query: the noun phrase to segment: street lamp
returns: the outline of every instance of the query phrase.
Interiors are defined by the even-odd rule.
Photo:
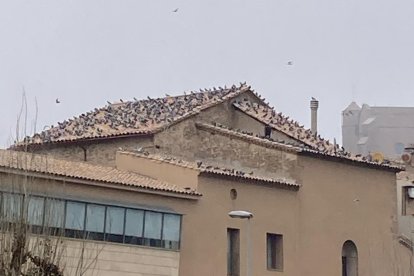
[[[249,219],[253,217],[253,214],[247,211],[237,210],[239,211],[232,211],[227,214],[232,218]]]
[[[250,219],[253,218],[253,214],[251,212],[240,210],[234,210],[236,211],[231,211],[227,214],[232,218],[245,219],[247,219],[246,243],[247,244],[246,249],[246,276],[252,276],[251,269],[251,255],[250,257],[251,251],[251,239],[250,234],[251,236],[250,225]]]

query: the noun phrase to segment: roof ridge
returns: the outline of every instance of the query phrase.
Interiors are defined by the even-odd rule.
[[[203,92],[186,94],[186,95],[173,97],[169,96],[163,98],[143,100],[139,100],[132,102],[125,102],[114,104],[110,103],[104,107],[95,109],[69,119],[59,122],[57,126],[53,126],[49,129],[35,134],[31,137],[25,137],[23,141],[16,144],[10,148],[16,148],[35,144],[68,142],[86,139],[102,139],[126,135],[142,135],[155,133],[173,124],[195,115],[201,111],[217,105],[227,100],[235,97],[251,89],[246,83],[241,83],[240,86],[232,86],[225,89],[219,86],[218,90],[207,89]]]
[[[240,82],[239,86],[233,85],[229,87],[226,86],[228,85],[224,85],[224,87],[219,86],[217,87],[208,88],[208,87],[203,88],[199,88],[197,92],[197,90],[192,90],[184,91],[183,94],[173,95],[167,94],[166,93],[164,97],[160,97],[152,98],[148,95],[146,99],[144,98],[141,99],[133,98],[133,100],[128,100],[124,101],[123,99],[120,99],[120,102],[114,102],[112,103],[108,101],[107,103],[113,105],[119,105],[126,104],[130,102],[142,101],[157,100],[161,100],[167,98],[177,98],[191,95],[192,94],[200,94],[213,93],[217,91],[227,90],[234,89],[238,89],[236,88],[242,89],[242,87],[247,87],[250,89],[252,87],[245,82]]]
[[[304,148],[298,153],[308,153],[331,158],[335,158],[349,161],[379,168],[390,169],[398,171],[403,171],[406,169],[402,166],[397,165],[393,165],[390,163],[385,163],[387,162],[380,163],[372,161],[370,161],[359,155],[353,156],[342,155],[334,154],[326,152],[322,152],[314,149],[308,149]]]

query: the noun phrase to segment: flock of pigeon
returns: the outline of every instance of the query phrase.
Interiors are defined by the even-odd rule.
[[[62,122],[31,137],[25,137],[23,144],[35,144],[93,138],[144,133],[152,133],[186,117],[199,112],[199,111],[236,96],[247,90],[253,91],[243,82],[240,86],[224,87],[209,89],[202,89],[198,92],[192,92],[179,96],[171,96],[167,94],[164,98],[153,99],[149,97],[144,100],[135,99],[127,102],[110,103],[102,108],[96,108],[92,111]],[[282,114],[277,112],[264,101],[259,94],[255,94],[262,100],[263,104],[255,103],[246,98],[232,103],[235,107],[269,126],[286,134],[296,140],[298,144],[312,150],[316,150],[323,153],[351,158],[351,154],[335,143],[331,143],[318,135],[314,135],[310,130],[305,128],[297,122]],[[357,160],[370,161],[368,157],[354,156]],[[271,137],[262,137],[267,139]]]
[[[161,161],[177,165],[184,167],[196,169],[205,172],[242,177],[254,179],[263,180],[268,182],[272,182],[285,183],[291,185],[297,185],[295,181],[284,178],[277,178],[279,179],[271,178],[265,178],[254,174],[253,170],[248,172],[231,168],[221,167],[216,164],[214,165],[208,164],[200,160],[195,162],[191,162],[175,157],[166,155],[152,154],[140,148],[134,153],[154,160]]]
[[[98,109],[92,111],[62,122],[31,137],[26,137],[24,143],[31,144],[73,140],[89,138],[103,137],[139,133],[150,133],[169,124],[182,118],[198,112],[203,109],[236,95],[250,88],[244,82],[240,86],[224,87],[203,90],[173,97],[167,94],[164,98],[153,99],[149,97],[145,100],[137,100],[125,102],[121,100],[119,103],[109,103],[105,107]]]
[[[274,109],[268,106],[252,103],[248,100],[244,100],[233,103],[233,105],[237,108],[267,125],[286,134],[296,140],[315,150],[326,153],[349,157],[351,153],[346,152],[344,148],[335,143],[331,143],[327,140],[318,135],[313,134],[310,129],[305,129],[304,126],[286,116],[281,113],[277,113]]]
[[[311,150],[313,148],[302,143],[294,142],[286,140],[273,138],[271,136],[267,136],[258,134],[248,131],[241,129],[235,129],[222,124],[215,122],[211,122],[211,126],[219,128],[223,130],[226,130],[238,133],[238,134],[242,134],[261,139],[263,139],[268,141],[277,143],[291,146],[296,147],[303,146],[303,147]],[[205,126],[207,124],[200,124],[199,122],[199,125],[203,125]]]

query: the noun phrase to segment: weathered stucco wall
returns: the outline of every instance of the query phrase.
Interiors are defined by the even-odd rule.
[[[240,275],[246,275],[246,255],[247,221],[228,217],[228,212],[235,210],[247,210],[253,213],[254,217],[250,222],[250,235],[252,243],[252,275],[268,276],[277,274],[284,275],[298,275],[296,254],[298,249],[296,241],[297,225],[297,192],[266,186],[262,186],[247,182],[225,180],[213,177],[200,177],[199,191],[204,195],[183,219],[188,223],[183,229],[183,246],[181,252],[180,275],[188,276],[193,275],[227,275],[227,228],[235,228],[240,230]],[[266,263],[266,233],[284,234],[284,268],[283,273],[267,270]],[[232,200],[230,194],[231,189],[237,190],[237,198]]]
[[[133,172],[150,177],[151,178],[161,180],[179,187],[186,188],[190,188],[197,191],[198,181],[198,171],[192,168],[182,167],[171,164],[159,160],[155,160],[140,156],[133,153],[122,152],[118,152],[116,161],[117,169],[127,171]]]
[[[141,147],[150,152],[153,148],[152,138],[148,137],[144,137],[136,136],[138,137],[122,138],[103,140],[98,140],[93,142],[74,144],[76,143],[68,144],[44,146],[33,150],[34,153],[44,154],[53,156],[56,158],[74,161],[84,161],[84,152],[83,148],[86,149],[86,161],[95,164],[110,166],[115,166],[116,151],[121,150],[136,150]]]
[[[299,175],[296,173],[297,167],[296,154],[276,149],[269,148],[246,141],[199,129],[195,125],[195,120],[186,120],[188,121],[176,125],[162,133],[157,134],[154,138],[154,143],[160,147],[159,151],[165,153],[171,154],[189,160],[202,160],[208,164],[216,164],[248,172],[252,171],[257,174],[265,176],[295,178]]]
[[[397,211],[396,182],[394,173],[322,160],[317,158],[299,156],[299,161],[303,168],[302,175],[303,185],[298,193],[300,214],[299,221],[300,234],[297,239],[300,244],[299,257],[301,261],[301,272],[297,275],[341,275],[341,251],[343,243],[348,240],[352,240],[357,246],[359,262],[359,276],[366,275],[410,275],[402,273],[409,267],[409,263],[400,263],[406,257],[407,249],[397,242]],[[319,253],[315,255],[315,248]],[[321,266],[321,263],[330,264]]]
[[[186,158],[190,161],[195,160],[197,143],[197,131],[194,119],[189,119],[174,125],[167,129],[162,132],[158,133],[154,135],[154,145],[158,146],[155,150],[156,153],[160,153],[169,155],[173,155],[179,157]]]
[[[234,129],[238,129],[253,133],[254,135],[265,136],[265,125],[257,120],[251,117],[240,111],[235,110],[235,119],[232,126]],[[284,141],[296,145],[301,145],[298,141],[283,133],[279,131],[272,130],[271,134],[271,138],[277,141]]]
[[[292,178],[295,179],[298,177],[297,171],[297,157],[295,153],[290,153],[282,150],[267,148],[263,146],[222,135],[209,133],[208,131],[199,130],[200,143],[198,149],[197,157],[212,163],[216,162],[245,171],[252,170],[255,174],[267,176]]]
[[[209,123],[215,122],[216,123],[222,124],[227,126],[234,127],[237,120],[236,110],[233,106],[233,102],[240,101],[246,99],[250,102],[259,103],[259,100],[255,96],[248,92],[245,92],[236,97],[216,106],[204,110],[197,115],[197,120]]]

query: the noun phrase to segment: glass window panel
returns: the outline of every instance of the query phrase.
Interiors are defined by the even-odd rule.
[[[145,238],[154,239],[161,239],[161,232],[162,218],[162,214],[160,213],[152,212],[149,211],[145,212],[145,225],[144,236]]]
[[[124,217],[124,208],[112,207],[107,207],[106,225],[105,232],[111,234],[123,235]]]
[[[22,199],[22,195],[6,193],[4,193],[3,196],[3,215],[7,221],[15,221],[21,218]]]
[[[82,230],[84,229],[85,209],[85,204],[83,203],[67,201],[66,212],[66,219],[65,228],[68,229],[78,230]]]
[[[180,235],[180,222],[181,216],[177,215],[169,214],[164,214],[163,227],[163,240],[175,241],[179,241]]]
[[[104,226],[105,210],[105,206],[99,205],[89,204],[87,205],[86,224],[86,231],[95,232],[99,232],[103,233],[104,231]]]
[[[45,227],[63,228],[64,218],[64,214],[65,202],[62,200],[47,198],[49,199],[46,199],[45,222]]]
[[[144,212],[139,210],[129,209],[127,209],[126,212],[125,233],[126,236],[129,236],[142,237],[143,222]]]
[[[42,226],[43,222],[44,204],[44,199],[45,198],[33,196],[29,198],[28,209],[28,221],[30,225]]]

